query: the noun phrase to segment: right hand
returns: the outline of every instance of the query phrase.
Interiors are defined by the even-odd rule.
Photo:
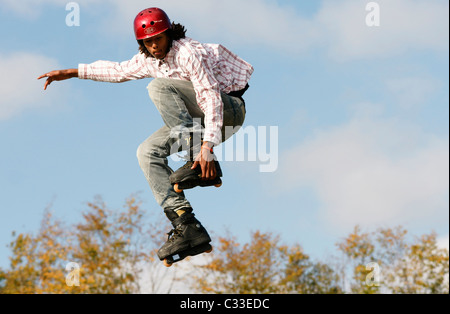
[[[46,90],[49,85],[54,81],[59,81],[69,79],[74,77],[78,77],[78,69],[69,69],[65,70],[60,70],[52,71],[42,75],[36,79],[41,79],[47,77],[47,79],[44,86],[44,90]]]
[[[199,154],[196,158],[194,163],[191,169],[195,169],[199,165],[201,166],[202,174],[201,180],[212,180],[216,178],[217,174],[215,163],[215,156],[213,153],[212,149],[214,145],[208,142],[204,142],[202,146],[201,150]]]

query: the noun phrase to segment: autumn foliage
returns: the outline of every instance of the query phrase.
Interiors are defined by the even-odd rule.
[[[210,264],[202,266],[201,276],[198,277],[196,284],[199,291],[207,293],[247,293],[256,294],[279,293],[337,293],[342,292],[337,285],[337,277],[332,270],[325,265],[318,263],[313,263],[300,246],[291,246],[281,245],[280,236],[275,236],[270,233],[252,232],[251,242],[243,245],[239,244],[232,236],[218,238],[220,243],[218,251]]]
[[[318,261],[307,255],[299,244],[285,245],[279,235],[254,230],[248,243],[241,243],[229,233],[215,240],[213,254],[199,256],[203,263],[191,263],[188,259],[167,269],[156,257],[156,251],[162,244],[169,227],[164,216],[151,217],[135,197],[130,197],[125,203],[123,210],[111,210],[100,197],[88,204],[80,222],[69,226],[54,218],[50,210],[45,211],[40,230],[36,233],[14,234],[9,247],[11,251],[9,269],[0,269],[0,294],[80,294],[111,293],[118,294],[143,292],[142,282],[146,283],[145,293],[170,293],[173,285],[180,279],[191,284],[191,292],[210,293],[268,294],[273,293],[316,294],[335,294],[348,293],[363,294],[386,293],[403,293],[438,294],[449,293],[449,263],[448,250],[437,247],[436,234],[432,233],[415,238],[408,237],[408,232],[401,227],[380,229],[366,233],[358,226],[346,237],[338,241],[336,254],[326,260]],[[180,267],[190,267],[185,277],[176,274]]]
[[[149,249],[161,240],[162,229],[166,224],[152,223],[144,219],[144,212],[135,198],[131,198],[126,201],[125,210],[121,211],[108,209],[100,197],[93,202],[87,204],[88,210],[82,214],[83,219],[80,223],[70,226],[65,226],[63,222],[54,219],[50,211],[46,210],[40,231],[36,235],[28,234],[19,234],[10,244],[12,255],[10,259],[10,268],[6,270],[0,270],[0,293],[96,293],[138,293],[140,288],[138,279],[142,271],[142,265],[155,261],[155,252]],[[65,269],[71,262],[77,264],[78,268]]]
[[[436,234],[425,235],[410,242],[406,239],[407,231],[401,227],[381,229],[370,233],[364,232],[357,226],[352,233],[338,245],[339,250],[345,255],[348,268],[352,274],[347,277],[347,283],[352,293],[361,293],[370,294],[374,293],[449,294],[449,254],[447,249],[438,248]],[[376,269],[366,267],[370,263],[376,263]]]

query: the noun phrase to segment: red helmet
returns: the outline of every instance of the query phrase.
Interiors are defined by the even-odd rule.
[[[169,18],[166,13],[162,10],[158,8],[152,7],[139,12],[134,21],[134,29],[135,35],[137,40],[141,40],[155,36],[171,28],[171,22]]]

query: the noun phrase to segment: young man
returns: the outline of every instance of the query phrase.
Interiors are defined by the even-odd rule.
[[[185,30],[183,25],[172,23],[166,13],[158,8],[148,8],[138,13],[134,21],[134,31],[141,51],[130,60],[121,63],[106,61],[99,61],[89,64],[79,64],[78,69],[73,69],[54,71],[42,75],[38,79],[47,78],[44,86],[45,90],[52,82],[75,77],[107,82],[121,82],[146,78],[154,78],[148,86],[149,95],[162,116],[165,125],[141,144],[137,151],[138,160],[157,202],[161,205],[174,228],[169,234],[169,239],[157,253],[161,260],[169,259],[180,252],[201,253],[210,249],[209,244],[211,240],[206,230],[194,216],[192,207],[176,183],[185,181],[194,182],[189,188],[198,185],[206,186],[220,184],[221,171],[218,162],[214,159],[213,148],[233,134],[225,134],[225,127],[229,126],[236,132],[243,123],[245,116],[245,103],[242,97],[248,86],[248,82],[253,72],[253,67],[221,45],[211,44],[202,44],[185,36]],[[183,150],[187,150],[189,159],[185,166],[174,173],[168,165],[167,156]]]

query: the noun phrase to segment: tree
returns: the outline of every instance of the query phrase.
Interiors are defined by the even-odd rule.
[[[330,260],[312,261],[299,244],[283,245],[279,235],[257,231],[252,233],[249,243],[242,244],[231,234],[219,237],[212,254],[203,256],[206,264],[191,266],[185,262],[165,268],[156,256],[156,250],[165,240],[164,231],[170,229],[164,215],[159,215],[160,219],[154,219],[147,214],[134,196],[125,201],[124,210],[111,210],[100,197],[87,204],[87,210],[83,212],[81,222],[71,225],[55,219],[49,208],[45,211],[39,231],[35,234],[29,233],[13,234],[13,239],[9,246],[11,250],[9,269],[0,269],[0,293],[20,293],[24,294],[51,293],[169,293],[178,279],[177,269],[184,268],[190,281],[194,272],[193,288],[202,293],[278,293],[328,294],[339,293],[419,293],[424,294],[449,293],[449,250],[438,248],[435,233],[407,239],[407,231],[402,227],[378,229],[372,232],[365,232],[358,226],[337,245],[339,255]]]
[[[381,228],[373,232],[362,232],[358,225],[351,234],[337,245],[339,249],[347,259],[347,265],[352,271],[352,277],[347,276],[344,271],[341,276],[348,279],[350,291],[354,293],[448,293],[448,280],[449,264],[448,249],[438,249],[436,237],[434,233],[417,238],[410,242],[406,239],[407,231],[401,227],[393,228]]]
[[[241,294],[250,293],[254,294],[273,293],[337,293],[341,291],[337,284],[336,275],[333,270],[325,265],[312,263],[299,245],[290,246],[280,245],[280,237],[269,233],[262,233],[258,231],[251,234],[251,241],[241,246],[233,236],[220,237],[218,248],[210,264],[198,267],[202,270],[195,284],[195,288],[204,293],[237,293]]]
[[[21,294],[42,293],[53,291],[60,291],[65,284],[63,261],[70,245],[64,247],[61,243],[65,237],[66,232],[57,221],[52,222],[52,215],[47,209],[41,224],[41,229],[38,235],[34,237],[29,234],[20,234],[9,245],[13,254],[10,258],[10,271],[5,271],[1,270],[1,293],[17,293]]]
[[[449,294],[449,254],[447,249],[439,249],[437,245],[437,238],[435,233],[430,234],[422,236],[416,239],[414,243],[407,248],[406,255],[399,262],[394,269],[398,276],[397,278],[389,282],[390,289],[395,293],[400,293],[441,294]]]
[[[144,269],[153,267],[161,262],[155,259],[156,249],[161,242],[162,230],[168,225],[157,221],[150,221],[136,198],[131,197],[126,202],[124,211],[110,210],[100,197],[88,205],[88,210],[83,213],[83,221],[72,226],[66,226],[60,221],[53,218],[50,210],[46,210],[39,232],[35,235],[27,233],[17,235],[13,234],[14,239],[9,246],[12,252],[10,259],[10,268],[6,270],[0,270],[0,293],[139,293]],[[166,282],[174,279],[164,271],[156,273],[147,270],[145,281],[151,283],[147,289],[158,289],[162,287],[158,284],[162,276],[166,276]],[[76,278],[71,278],[65,268],[70,262],[74,262],[80,268],[72,270],[80,275]]]
[[[300,275],[294,278],[289,278],[292,280],[287,282],[293,286],[292,292],[304,294],[339,294],[343,293],[343,289],[340,285],[339,275],[333,268],[326,264],[319,262],[316,263],[309,263],[306,268],[304,272]]]

